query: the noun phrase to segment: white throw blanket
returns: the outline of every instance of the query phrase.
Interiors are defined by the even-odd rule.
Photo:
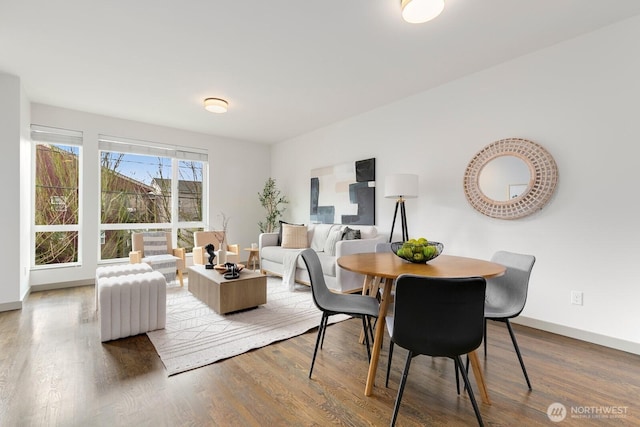
[[[283,284],[288,287],[290,291],[293,291],[295,287],[295,274],[298,256],[304,249],[298,250],[286,250],[284,254],[283,261]]]
[[[155,255],[143,258],[141,261],[151,266],[152,269],[159,272],[163,274],[167,283],[173,282],[176,278],[177,264],[177,259],[175,256],[168,254],[162,255]]]

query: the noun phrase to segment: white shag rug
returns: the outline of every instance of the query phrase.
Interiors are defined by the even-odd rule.
[[[319,325],[321,313],[313,303],[311,290],[308,286],[296,285],[294,291],[290,291],[280,278],[267,277],[267,304],[248,310],[225,315],[218,314],[188,291],[188,282],[184,288],[177,286],[167,288],[167,319],[165,329],[146,332],[165,366],[169,376],[204,366],[261,347],[302,334]],[[345,315],[336,315],[329,318],[331,324],[351,318]]]

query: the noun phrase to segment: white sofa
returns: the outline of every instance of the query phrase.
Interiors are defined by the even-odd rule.
[[[361,291],[364,279],[363,275],[347,271],[337,266],[336,258],[350,254],[368,252],[375,252],[376,244],[385,241],[384,236],[379,235],[375,226],[324,224],[309,224],[307,234],[308,246],[316,251],[320,259],[326,284],[332,290],[338,292],[349,293]],[[261,271],[266,274],[281,276],[287,275],[284,265],[289,254],[300,252],[300,249],[288,249],[278,246],[278,233],[262,233],[259,237],[259,251]],[[360,231],[361,238],[354,240],[338,240],[335,245],[335,256],[324,250],[330,231],[338,229],[344,230],[345,227]],[[294,280],[299,283],[309,285],[310,279],[302,257],[297,257]]]

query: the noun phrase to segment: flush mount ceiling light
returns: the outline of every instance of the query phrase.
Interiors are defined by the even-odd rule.
[[[204,101],[204,107],[207,111],[215,113],[226,113],[228,108],[228,102],[222,99],[218,98],[206,98]]]
[[[402,17],[406,22],[413,23],[424,23],[437,17],[444,10],[444,0],[401,0]]]

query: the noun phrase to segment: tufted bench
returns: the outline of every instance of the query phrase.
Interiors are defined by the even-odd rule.
[[[153,271],[150,265],[146,264],[124,264],[120,265],[104,266],[96,268],[95,281],[95,306],[97,311],[99,307],[98,295],[99,297],[98,288],[98,279],[105,277],[111,277],[132,274],[138,274]]]
[[[149,331],[164,328],[166,323],[166,281],[161,272],[154,271],[140,273],[97,278],[97,286],[100,322],[100,334],[102,342],[135,335]]]

